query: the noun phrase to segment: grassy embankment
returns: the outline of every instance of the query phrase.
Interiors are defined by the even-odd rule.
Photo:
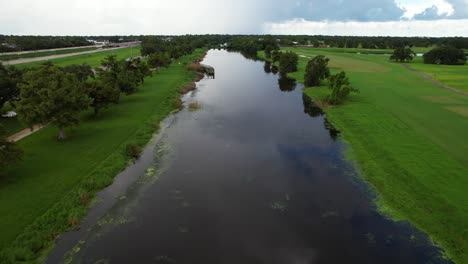
[[[139,54],[139,47],[134,47],[132,52],[132,48],[125,48],[113,50],[105,50],[95,53],[79,55],[61,58],[50,60],[50,61],[59,66],[65,66],[73,64],[79,64],[86,63],[94,67],[98,67],[104,58],[109,55],[116,55],[121,59],[129,57],[133,55],[134,56]],[[0,123],[5,127],[8,134],[13,134],[22,130],[27,127],[16,118],[0,118]],[[19,68],[23,68],[36,67],[45,62],[43,60],[38,62],[29,63],[14,65]]]
[[[15,255],[17,259],[32,259],[37,257],[37,253],[51,245],[54,237],[60,233],[77,226],[81,218],[86,212],[88,201],[98,190],[111,183],[114,176],[125,167],[128,161],[125,151],[127,144],[132,143],[142,146],[147,143],[162,120],[176,108],[179,96],[179,88],[190,82],[194,76],[193,72],[188,71],[185,64],[202,55],[203,50],[197,50],[193,55],[185,56],[171,64],[169,68],[160,70],[146,81],[136,94],[122,97],[121,102],[106,109],[97,117],[93,117],[91,109],[82,115],[82,122],[79,126],[67,130],[68,139],[64,142],[56,142],[57,128],[50,126],[18,142],[20,147],[25,151],[24,160],[8,172],[6,178],[0,179],[0,246],[3,250],[3,257],[9,257]],[[101,53],[84,56],[80,61],[76,58],[67,58],[69,63],[88,63],[94,65],[106,55]],[[126,50],[119,50],[119,58],[127,58]],[[63,59],[59,59],[59,65],[67,64]]]
[[[95,50],[98,48],[94,47],[86,47],[84,48],[78,48],[61,50],[47,51],[34,52],[19,54],[10,54],[0,55],[0,61],[6,61],[19,59],[24,58],[32,58],[48,56],[65,54],[77,52],[82,52],[86,51]]]
[[[381,210],[397,220],[407,220],[426,233],[445,250],[446,254],[458,264],[468,263],[468,164],[468,141],[465,136],[468,129],[468,97],[440,88],[399,64],[390,62],[382,56],[324,52],[316,49],[298,48],[289,48],[300,55],[310,57],[321,54],[331,58],[330,65],[333,72],[344,70],[350,78],[352,85],[360,89],[361,93],[352,95],[349,101],[342,105],[324,108],[328,118],[342,133],[343,138],[351,148],[347,154],[354,160],[366,179],[378,194],[377,202]],[[306,94],[318,101],[330,92],[326,87],[304,89]],[[302,82],[305,68],[308,58],[300,57],[298,72],[289,75]]]

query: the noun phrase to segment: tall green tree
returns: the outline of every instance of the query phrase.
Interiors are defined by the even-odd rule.
[[[321,81],[329,77],[330,75],[330,71],[328,67],[329,58],[326,57],[322,55],[318,55],[308,62],[307,66],[306,67],[304,78],[304,83],[306,87],[320,86],[321,82]]]
[[[271,59],[273,63],[278,62],[279,62],[282,52],[281,52],[277,50],[273,50],[271,54]]]
[[[298,57],[296,53],[289,51],[281,54],[279,62],[280,72],[283,76],[289,73],[297,71]]]
[[[56,125],[59,129],[58,139],[61,140],[65,139],[65,128],[79,123],[79,116],[80,112],[88,108],[91,102],[83,85],[74,74],[64,72],[62,69],[51,64],[43,64],[38,69],[24,73],[23,81],[20,85],[20,100],[17,106],[17,111],[21,119],[27,124],[32,127],[36,123],[44,124],[49,123]]]
[[[416,54],[411,48],[402,46],[400,46],[395,48],[393,53],[390,58],[390,60],[393,60],[397,62],[408,62],[412,61]]]
[[[118,104],[120,97],[120,90],[118,86],[113,82],[105,81],[105,77],[101,78],[98,77],[97,79],[86,83],[86,88],[88,95],[92,100],[90,105],[94,110],[94,114],[98,115],[101,109],[107,108],[110,104]]]
[[[18,84],[22,77],[22,72],[13,66],[7,69],[0,63],[0,110],[6,102],[12,103],[18,99],[19,93]]]
[[[171,59],[167,53],[163,53],[159,52],[158,53],[154,53],[149,55],[147,63],[148,63],[148,65],[154,68],[167,67],[171,64]]]

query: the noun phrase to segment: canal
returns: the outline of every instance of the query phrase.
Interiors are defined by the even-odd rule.
[[[346,146],[318,109],[302,97],[302,86],[289,79],[280,79],[270,64],[246,59],[241,54],[211,49],[203,62],[216,68],[216,79],[203,79],[197,85],[197,89],[184,97],[186,108],[168,119],[158,138],[146,150],[141,160],[117,177],[116,182],[99,196],[101,200],[90,212],[81,229],[64,235],[49,255],[48,263],[175,263],[233,264],[266,263],[272,264],[348,263],[447,263],[426,236],[406,223],[395,222],[378,213],[373,201],[375,197],[358,175],[355,168],[343,155]]]

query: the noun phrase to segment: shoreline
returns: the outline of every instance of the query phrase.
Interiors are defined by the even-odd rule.
[[[81,228],[81,222],[88,213],[93,205],[96,195],[107,187],[111,186],[115,178],[130,165],[131,159],[124,155],[126,145],[132,142],[144,147],[148,147],[160,130],[160,122],[165,119],[179,107],[178,102],[181,96],[180,91],[181,87],[193,82],[198,78],[196,74],[187,68],[184,68],[185,76],[180,79],[184,80],[183,84],[173,87],[167,87],[173,92],[171,97],[175,100],[172,104],[172,111],[168,113],[161,120],[161,113],[155,112],[128,138],[123,142],[108,156],[97,165],[87,176],[82,178],[61,200],[53,204],[49,209],[39,216],[9,243],[4,245],[0,251],[0,262],[5,263],[14,263],[20,259],[38,261],[43,261],[47,258],[47,254],[53,249],[57,241],[63,233]],[[200,60],[206,55],[206,50],[197,50],[190,54],[185,56],[188,60],[187,65],[195,61]],[[159,78],[157,73],[148,79]],[[163,101],[171,101],[171,99],[167,98]],[[185,63],[180,67],[186,67]],[[191,81],[186,81],[189,77]]]

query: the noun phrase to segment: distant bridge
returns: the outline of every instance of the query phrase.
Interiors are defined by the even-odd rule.
[[[215,76],[215,69],[211,66],[204,64],[200,64],[203,68],[204,69],[204,73],[209,77],[213,78],[214,80]]]

